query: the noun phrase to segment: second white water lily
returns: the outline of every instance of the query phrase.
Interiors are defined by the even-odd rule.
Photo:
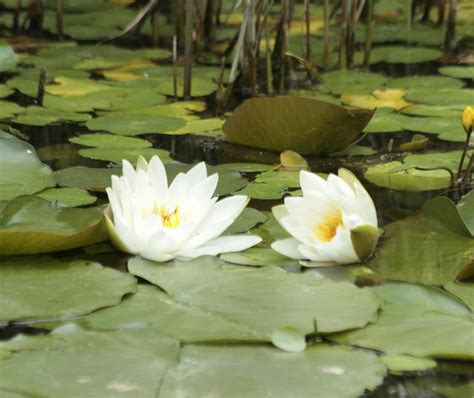
[[[376,209],[370,196],[357,178],[348,170],[340,169],[338,175],[330,174],[326,180],[313,173],[300,171],[300,184],[303,193],[302,197],[286,197],[284,205],[274,207],[273,212],[279,223],[291,234],[292,238],[277,241],[272,244],[272,248],[283,255],[291,258],[311,261],[306,265],[319,266],[338,264],[348,264],[366,260],[371,256],[375,248],[379,236]]]
[[[192,259],[204,255],[215,255],[227,252],[242,251],[260,242],[261,238],[249,235],[229,236],[220,236],[235,220],[248,203],[248,198],[242,195],[229,197],[219,201],[213,196],[218,180],[218,174],[207,176],[205,163],[200,163],[186,173],[179,173],[169,187],[165,169],[160,159],[155,155],[148,164],[143,158],[139,158],[136,171],[129,162],[123,160],[123,177],[112,176],[112,188],[107,189],[112,215],[106,215],[106,222],[112,242],[120,249],[159,262],[171,260],[176,257]]]

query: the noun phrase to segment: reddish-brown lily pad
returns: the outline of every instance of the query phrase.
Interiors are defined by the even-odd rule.
[[[371,119],[374,111],[349,109],[337,105],[307,97],[289,96],[280,96],[278,97],[254,98],[247,100],[235,110],[233,114],[223,126],[223,130],[230,142],[263,149],[279,151],[291,150],[301,153],[326,153],[340,150],[354,142]]]

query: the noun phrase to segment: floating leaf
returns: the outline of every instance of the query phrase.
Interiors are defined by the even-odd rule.
[[[473,311],[474,311],[474,283],[449,282],[444,285],[445,290],[452,294],[461,301]]]
[[[0,84],[0,98],[8,97],[10,95],[14,92],[14,90],[3,84]],[[3,112],[3,109],[2,110]]]
[[[7,361],[2,361],[2,377],[0,381],[0,396],[5,391],[17,392],[22,395],[51,397],[58,396],[101,398],[121,396],[125,398],[156,396],[163,378],[170,364],[177,360],[178,342],[147,330],[131,330],[106,333],[83,331],[69,324],[54,330],[50,336],[20,336],[10,341],[1,343],[1,347],[12,350],[13,356]]]
[[[163,163],[168,163],[172,161],[168,151],[163,149],[151,148],[133,148],[129,149],[123,148],[115,148],[100,147],[96,148],[89,148],[80,150],[79,154],[84,157],[96,160],[111,161],[111,162],[120,163],[125,160],[135,163],[140,156],[144,157],[148,161],[154,156],[159,156]]]
[[[75,188],[56,188],[45,190],[36,195],[43,199],[53,202],[57,202],[62,205],[68,207],[74,207],[86,205],[94,203],[97,199],[95,196],[91,195],[86,191],[81,189]]]
[[[282,167],[287,170],[309,170],[309,166],[307,161],[298,153],[290,150],[286,150],[288,151],[283,151],[280,155],[280,162]]]
[[[58,77],[53,80],[58,84],[48,85],[45,87],[45,91],[50,94],[59,96],[72,97],[77,96],[81,96],[95,92],[114,89],[112,87],[108,86],[99,82],[95,80],[87,79],[73,79],[65,77]]]
[[[369,94],[384,85],[388,79],[384,76],[380,74],[355,71],[342,70],[340,71],[334,71],[323,73],[322,75],[323,85],[319,88],[324,91],[328,91],[334,94]]]
[[[363,131],[366,133],[386,133],[402,131],[403,130],[402,123],[408,119],[408,116],[401,115],[394,113],[388,113],[378,110]]]
[[[397,78],[391,80],[386,83],[385,86],[391,88],[396,88],[404,90],[408,92],[413,89],[418,88],[427,88],[433,90],[451,88],[457,89],[464,86],[464,82],[460,80],[448,77],[441,76],[437,75],[426,75],[422,76],[416,76]]]
[[[21,113],[25,111],[25,108],[22,107],[13,102],[6,101],[2,100],[0,100],[0,119],[6,119],[14,117],[14,115]]]
[[[384,226],[384,235],[373,259],[369,261],[366,265],[380,276],[387,279],[434,285],[442,285],[462,277],[468,277],[473,273],[474,239],[464,223],[454,203],[444,196],[430,201],[425,204],[420,214]]]
[[[294,260],[280,254],[270,248],[262,247],[254,247],[241,252],[231,253],[225,253],[220,255],[221,259],[229,263],[241,265],[254,266],[278,266],[280,267],[295,266],[299,265],[298,260]]]
[[[178,129],[184,126],[185,122],[179,119],[167,117],[159,117],[143,114],[119,113],[121,114],[113,114],[96,118],[87,122],[86,125],[89,130],[100,130],[109,131],[115,134],[130,136],[145,134],[158,133]]]
[[[17,320],[29,321],[36,320],[68,318],[87,314],[100,308],[117,305],[125,294],[132,293],[136,290],[136,281],[131,275],[122,273],[110,268],[104,268],[99,264],[81,260],[69,261],[62,261],[46,256],[33,256],[4,258],[0,265],[0,277],[2,281],[2,306],[0,310],[0,321],[5,322]]]
[[[379,303],[377,299],[365,289],[359,289],[350,283],[337,283],[316,279],[312,274],[293,274],[274,267],[266,267],[258,269],[228,266],[224,268],[213,257],[204,257],[190,262],[176,262],[157,268],[155,263],[136,258],[129,260],[129,271],[158,285],[168,293],[178,303],[223,317],[227,320],[244,326],[262,339],[270,340],[272,333],[282,327],[296,327],[305,334],[314,332],[314,320],[317,320],[319,333],[323,333],[350,328],[360,327],[375,319]]]
[[[51,109],[49,109],[37,106],[29,106],[24,113],[17,115],[12,121],[15,123],[34,126],[43,126],[61,121],[84,122],[91,119],[90,115],[85,113],[63,112]]]
[[[154,286],[146,285],[138,285],[137,293],[127,297],[118,305],[97,311],[80,320],[80,324],[96,330],[111,330],[137,328],[151,328],[158,333],[176,338],[187,343],[197,342],[250,341],[258,340],[258,336],[245,326],[228,320],[224,317],[182,304],[174,300],[165,293]]]
[[[0,200],[4,201],[12,199],[18,196],[32,194],[42,190],[43,188],[54,186],[55,182],[51,169],[46,165],[40,162],[32,146],[28,143],[24,142],[9,134],[0,131],[0,152],[2,155],[0,158]]]
[[[287,188],[286,185],[278,183],[266,184],[268,183],[262,183],[250,182],[245,188],[238,192],[238,194],[247,196],[252,199],[267,200],[276,200],[282,198],[285,193]]]
[[[458,109],[462,112],[466,105],[472,102],[473,95],[471,89],[439,89],[433,90],[429,88],[418,88],[410,91],[407,95],[407,99],[410,101],[431,105],[442,106],[448,106],[454,109]]]
[[[144,139],[120,136],[108,134],[97,134],[83,134],[77,137],[73,137],[69,139],[69,141],[76,144],[81,145],[92,147],[105,147],[111,149],[138,149],[151,147],[152,144],[148,141]]]
[[[421,47],[384,46],[373,48],[371,52],[371,63],[376,63],[382,61],[387,63],[400,64],[412,64],[432,61],[436,60],[442,56],[442,52],[436,49]]]
[[[441,291],[430,287],[409,284],[393,283],[372,288],[384,301],[384,308],[377,323],[362,329],[337,335],[333,338],[338,342],[384,351],[389,354],[404,354],[416,356],[428,356],[444,358],[474,359],[474,348],[472,344],[474,325],[469,309]]]
[[[43,253],[67,250],[92,244],[105,240],[107,236],[102,217],[103,207],[95,207],[82,209],[70,208],[59,208],[48,201],[34,196],[22,196],[9,202],[2,212],[0,220],[0,255],[9,255]]]
[[[448,106],[441,106],[420,104],[416,104],[400,110],[402,113],[407,115],[422,116],[444,118],[459,118],[460,111],[455,108],[457,107],[452,108]]]
[[[206,134],[213,131],[221,129],[224,123],[224,120],[217,118],[213,118],[209,119],[196,120],[188,121],[185,126],[173,131],[168,131],[163,134],[177,135],[194,134],[200,133],[198,134]]]
[[[347,348],[332,347],[324,345],[317,345],[309,348],[303,353],[285,354],[271,348],[246,346],[238,347],[214,346],[185,346],[180,355],[180,362],[167,374],[160,391],[160,397],[167,398],[180,396],[193,397],[230,397],[234,396],[251,397],[257,395],[278,398],[296,397],[303,398],[321,398],[332,397],[345,398],[361,396],[365,390],[372,390],[381,383],[385,374],[385,367],[373,353],[352,350]]]
[[[111,185],[111,175],[121,175],[122,171],[121,168],[92,168],[81,166],[73,166],[75,167],[66,168],[55,172],[55,177],[59,186],[77,188],[88,190],[103,192]]]
[[[263,213],[251,207],[246,207],[242,212],[237,218],[234,222],[225,232],[225,233],[230,235],[235,234],[243,233],[248,231],[252,228],[261,223],[265,222],[267,218]]]
[[[428,137],[419,134],[415,134],[412,138],[410,142],[404,143],[399,146],[400,151],[408,151],[406,152],[415,151],[420,151],[424,149],[427,145],[429,141]]]
[[[380,359],[389,370],[394,373],[405,372],[411,372],[420,371],[433,368],[437,366],[436,361],[428,358],[417,358],[412,356],[406,355],[383,355]]]
[[[381,187],[397,190],[408,191],[424,191],[444,189],[450,186],[452,177],[449,171],[456,172],[461,154],[460,150],[447,152],[418,154],[410,154],[404,157],[403,161],[394,161],[369,167],[363,175],[367,180]]]
[[[445,140],[459,142],[465,142],[466,136],[461,124],[459,115],[457,118],[426,117],[414,117],[406,118],[402,123],[403,129],[412,131],[435,134],[438,134],[438,138]]]
[[[19,57],[15,53],[12,48],[7,42],[2,40],[0,43],[0,72],[10,71],[15,69],[16,65],[19,61]]]
[[[439,72],[444,75],[449,76],[455,78],[470,79],[474,79],[474,66],[465,66],[457,65],[455,66],[447,66],[439,68]]]
[[[402,90],[396,89],[387,89],[385,90],[376,90],[370,95],[357,95],[353,94],[351,95],[343,94],[341,97],[341,101],[346,104],[359,108],[372,110],[378,108],[386,108],[401,109],[411,105],[411,104],[403,99],[406,93]]]
[[[286,97],[255,98],[247,100],[235,110],[233,114],[224,125],[223,130],[228,139],[233,143],[281,152],[288,149],[301,153],[318,153],[335,151],[343,148],[355,141],[372,116],[372,112],[360,110],[349,110],[339,106],[305,97]]]

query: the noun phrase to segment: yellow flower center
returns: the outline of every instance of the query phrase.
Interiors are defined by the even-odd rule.
[[[315,236],[321,241],[325,243],[331,241],[335,237],[338,227],[344,225],[342,217],[342,214],[340,210],[336,210],[336,211],[326,215],[322,222],[316,225],[314,231]]]
[[[174,229],[178,227],[181,223],[181,218],[180,211],[178,206],[172,211],[167,208],[166,205],[158,206],[159,205],[155,202],[151,211],[151,213],[159,216],[162,220],[163,226],[167,228]]]

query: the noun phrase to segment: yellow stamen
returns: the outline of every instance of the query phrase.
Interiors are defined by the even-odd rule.
[[[174,210],[170,211],[164,204],[160,208],[156,202],[155,202],[151,210],[151,214],[152,213],[159,216],[162,220],[163,226],[167,228],[174,229],[178,227],[181,223],[181,217],[178,205]]]
[[[326,215],[322,222],[316,225],[314,231],[315,235],[320,241],[325,243],[331,241],[335,237],[338,227],[344,225],[343,223],[342,214],[340,210],[336,211]]]

